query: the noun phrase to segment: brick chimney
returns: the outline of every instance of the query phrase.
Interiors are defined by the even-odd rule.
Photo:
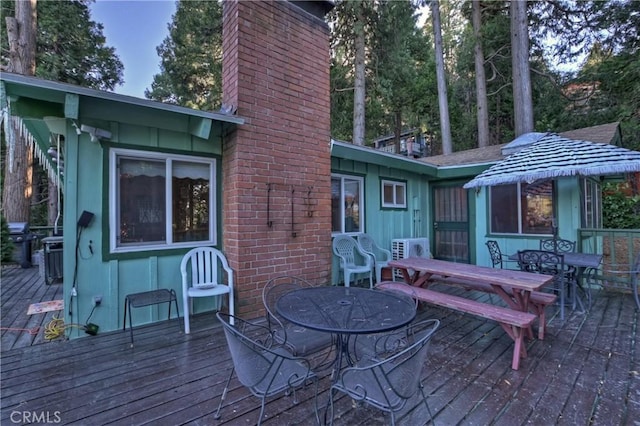
[[[288,274],[301,276],[316,284],[325,284],[330,281],[332,253],[331,249],[330,134],[329,31],[323,16],[332,6],[331,2],[253,1],[224,0],[223,5],[223,102],[237,107],[237,113],[246,122],[224,138],[222,165],[222,226],[223,250],[235,274],[236,300],[236,313],[250,319],[263,314],[261,291],[266,282],[273,277]]]

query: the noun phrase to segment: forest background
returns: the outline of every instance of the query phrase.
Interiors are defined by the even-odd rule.
[[[446,87],[445,96],[453,151],[506,143],[516,136],[515,126],[518,102],[514,102],[512,47],[513,28],[510,23],[510,10],[515,2],[503,1],[341,0],[327,17],[331,30],[331,134],[334,139],[368,145],[381,136],[393,135],[397,139],[406,131],[426,134],[430,156],[442,153],[442,92],[438,87],[436,67],[438,56],[435,40],[442,35],[441,53]],[[611,122],[620,122],[625,147],[640,151],[640,34],[640,2],[629,0],[585,1],[549,0],[526,3],[532,112],[534,118],[532,131],[559,132]],[[2,17],[20,20],[18,3],[34,3],[36,8],[34,70],[20,70],[22,74],[109,91],[122,83],[123,65],[103,34],[103,25],[90,19],[90,0],[33,1],[1,2]],[[219,1],[177,1],[167,37],[157,48],[160,70],[144,95],[150,99],[214,112],[221,108],[222,36],[222,7]],[[7,149],[3,141],[2,217],[14,221],[26,221],[34,225],[51,225],[57,214],[56,191],[37,164],[16,176],[8,176],[5,156]],[[11,50],[9,26],[1,26],[2,70],[17,72]],[[485,83],[487,135],[479,135],[477,86]],[[622,197],[622,201],[637,211],[640,197]],[[435,6],[440,18],[436,29],[431,15]],[[32,185],[31,195],[25,199],[24,185]],[[618,223],[605,219],[605,227],[620,227]],[[479,20],[473,25],[474,10]]]

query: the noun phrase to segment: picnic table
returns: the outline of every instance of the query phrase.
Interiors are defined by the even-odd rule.
[[[497,321],[515,342],[512,364],[514,370],[518,370],[520,358],[526,357],[526,350],[524,344],[524,332],[532,336],[531,325],[537,317],[540,321],[539,337],[543,338],[545,325],[544,308],[555,300],[555,296],[539,291],[553,280],[551,276],[513,270],[497,269],[474,265],[424,258],[412,257],[390,261],[388,266],[402,270],[405,283],[382,282],[379,287],[402,291],[419,300]],[[464,285],[480,290],[495,293],[506,303],[507,307],[477,301],[429,289],[434,277],[438,277],[438,281]],[[531,307],[535,314],[529,313]]]
[[[477,284],[478,289],[486,288],[486,290],[495,292],[513,309],[527,312],[532,292],[540,290],[552,280],[551,276],[536,274],[514,270],[500,269],[462,263],[458,263],[426,258],[410,257],[412,258],[400,259],[389,262],[389,266],[401,270],[406,283],[416,287],[428,287],[433,276],[458,279],[460,283],[465,281],[472,285]],[[491,290],[485,287],[490,286]]]

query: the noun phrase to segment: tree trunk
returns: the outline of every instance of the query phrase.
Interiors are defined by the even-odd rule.
[[[357,145],[364,145],[365,129],[365,35],[365,22],[362,8],[365,7],[361,4],[356,4],[356,13],[357,19],[354,25],[355,40],[355,69],[354,98],[353,125],[353,143]]]
[[[395,154],[401,154],[401,146],[402,120],[402,113],[400,109],[395,112],[395,123],[394,134]]]
[[[9,147],[6,151],[5,172],[2,205],[3,213],[8,221],[29,222],[32,187],[32,164],[33,158],[32,151],[27,145],[21,134],[20,126],[17,120],[10,119],[9,125],[13,130],[10,135],[6,135]],[[15,0],[15,17],[5,17],[9,47],[9,71],[19,74],[31,76],[35,75],[36,33],[37,28],[36,9],[36,0]]]
[[[489,128],[488,105],[486,89],[486,79],[484,65],[484,57],[482,45],[481,29],[482,13],[480,1],[474,0],[472,3],[472,17],[475,42],[474,55],[475,60],[477,111],[478,142],[477,145],[480,149],[489,145]]]
[[[58,218],[58,212],[60,208],[58,198],[58,188],[51,179],[48,179],[48,199],[47,201],[48,225],[51,226],[57,225],[58,227],[62,226],[61,218],[62,217]]]
[[[30,148],[20,136],[20,122],[14,118],[10,118],[11,133],[13,134],[13,142],[9,142],[10,146],[6,149],[5,168],[5,177],[3,189],[3,214],[8,222],[28,222],[30,215],[30,206],[33,186],[32,173],[33,152]]]
[[[514,104],[515,136],[517,137],[525,133],[532,132],[534,128],[531,81],[530,78],[529,55],[529,42],[527,8],[527,2],[513,1],[510,4],[511,37],[512,51],[513,97]]]
[[[443,43],[441,31],[441,25],[438,1],[432,1],[431,3],[435,44],[435,53],[436,71],[438,94],[440,114],[440,119],[442,139],[442,154],[452,154],[452,141],[448,108],[448,98],[445,74],[443,52]]]

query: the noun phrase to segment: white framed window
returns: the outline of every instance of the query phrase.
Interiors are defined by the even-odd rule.
[[[215,198],[216,186],[216,159],[186,156],[163,153],[121,149],[111,149],[109,160],[109,211],[110,251],[114,253],[216,244],[216,202]]]
[[[387,180],[381,180],[381,192],[382,208],[401,208],[403,209],[407,207],[406,198],[406,182]]]
[[[491,233],[514,234],[552,234],[554,196],[553,183],[550,179],[529,184],[524,183],[490,186],[490,203]]]
[[[331,179],[332,197],[332,232],[337,233],[359,233],[364,232],[364,178],[347,175],[337,175],[333,174]]]

